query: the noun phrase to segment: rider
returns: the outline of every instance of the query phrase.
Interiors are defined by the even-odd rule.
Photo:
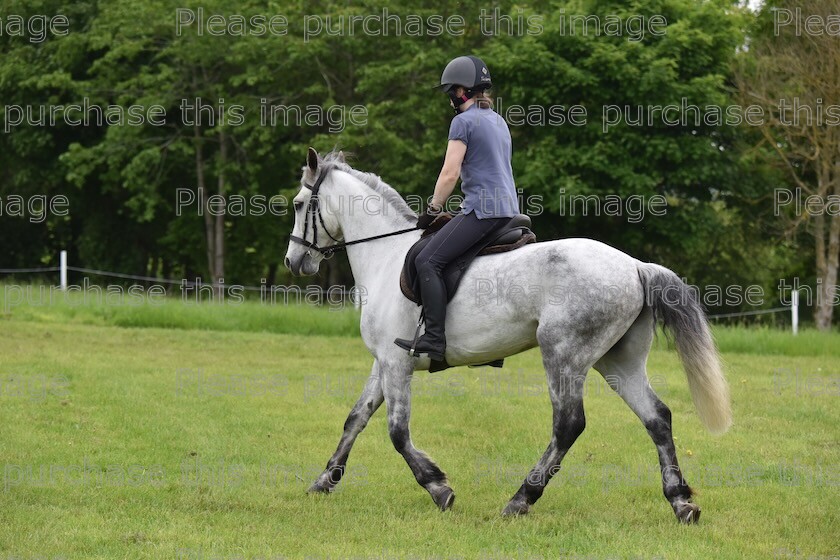
[[[456,116],[451,121],[444,163],[436,183],[432,199],[425,212],[418,219],[418,227],[426,228],[443,209],[460,176],[464,199],[460,212],[448,221],[416,257],[415,264],[420,281],[420,294],[425,313],[425,332],[415,346],[412,340],[395,339],[397,345],[410,351],[413,345],[415,354],[427,354],[434,360],[443,361],[446,347],[444,326],[448,298],[442,272],[447,265],[509,222],[519,211],[511,164],[512,149],[510,131],[504,119],[493,110],[493,101],[486,92],[492,85],[489,71],[483,61],[473,56],[460,56],[449,62],[442,73],[439,88],[447,93]]]

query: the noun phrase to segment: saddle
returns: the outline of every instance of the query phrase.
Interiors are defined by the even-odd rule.
[[[500,229],[488,238],[478,242],[460,257],[447,265],[443,272],[443,278],[447,293],[447,301],[451,300],[457,289],[463,274],[477,256],[507,252],[536,241],[536,235],[530,230],[531,220],[527,215],[518,214]],[[439,230],[454,216],[450,213],[442,213],[430,225],[407,253],[400,277],[400,287],[404,297],[422,306],[415,260],[417,256]],[[441,362],[432,359],[429,371],[434,372],[449,368],[449,364],[445,360]],[[503,360],[496,360],[483,364],[474,364],[469,367],[489,366],[499,368],[503,367]],[[422,313],[415,334],[415,341],[419,334],[419,329],[425,317]]]
[[[442,274],[447,293],[447,302],[453,298],[464,273],[477,256],[507,252],[536,241],[536,235],[530,230],[531,220],[527,215],[519,214],[511,218],[507,224],[488,238],[478,242],[460,257],[447,265]],[[450,213],[441,213],[423,233],[420,239],[411,247],[407,253],[400,277],[400,286],[403,296],[421,306],[418,276],[414,261],[419,253],[431,240],[436,232],[455,216]]]

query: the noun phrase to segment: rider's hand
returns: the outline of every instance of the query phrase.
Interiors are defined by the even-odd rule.
[[[440,215],[443,209],[441,206],[429,205],[424,213],[420,215],[417,221],[417,227],[420,229],[424,229],[428,228],[433,221]]]

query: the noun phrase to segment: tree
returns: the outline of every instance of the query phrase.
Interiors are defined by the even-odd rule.
[[[760,285],[771,293],[791,254],[787,247],[768,242],[746,213],[753,211],[746,202],[761,177],[742,162],[738,128],[713,115],[735,101],[728,88],[732,61],[744,38],[743,28],[747,14],[732,1],[650,0],[630,3],[601,0],[583,0],[553,4],[552,11],[543,14],[544,32],[512,41],[493,41],[486,48],[487,59],[492,61],[502,110],[511,115],[514,104],[530,114],[549,115],[551,110],[564,111],[567,120],[541,118],[510,127],[514,136],[514,168],[518,184],[526,195],[540,195],[546,210],[535,221],[540,238],[583,236],[603,240],[642,259],[664,263],[698,285]],[[668,201],[664,215],[654,216],[648,211],[640,221],[630,222],[626,211],[619,216],[594,215],[592,206],[586,216],[575,199],[603,200],[606,195],[647,200],[662,196]],[[634,38],[628,31],[608,33],[605,24],[611,17],[627,22],[641,16],[647,23],[662,17],[668,25]],[[573,106],[585,108],[586,117],[573,124],[568,117]],[[678,107],[666,119],[661,107]],[[590,17],[587,28],[581,15]]]
[[[72,143],[61,159],[71,180],[82,190],[98,190],[98,196],[114,190],[125,196],[122,210],[133,223],[156,224],[153,250],[164,255],[165,268],[178,268],[183,271],[206,270],[212,284],[254,281],[256,276],[265,274],[266,260],[270,276],[282,249],[279,241],[269,245],[264,240],[279,239],[283,224],[256,216],[230,217],[226,203],[230,195],[278,194],[277,177],[291,177],[299,163],[291,161],[287,143],[305,143],[300,124],[280,122],[277,126],[261,126],[258,101],[293,103],[314,95],[324,97],[325,86],[317,87],[319,76],[299,36],[201,34],[193,27],[174,33],[174,13],[182,5],[174,2],[146,3],[110,2],[84,33],[90,59],[87,71],[73,82],[78,95],[88,95],[96,105],[164,107],[166,118],[162,126],[107,126],[94,141]],[[202,229],[204,264],[194,257],[199,253],[182,221]],[[184,214],[175,212],[176,189],[191,190],[193,203]],[[203,2],[204,13],[230,15],[231,9],[226,2]],[[279,6],[278,12],[289,14],[289,5]],[[307,90],[300,88],[300,83],[316,83]],[[254,6],[236,13],[257,12]],[[235,270],[228,278],[226,270]]]
[[[822,33],[807,32],[818,29],[809,22],[823,21],[823,26],[840,12],[840,0],[803,1],[785,0],[774,4],[766,4],[748,49],[739,59],[736,71],[736,80],[743,104],[759,105],[763,110],[764,117],[758,128],[761,148],[784,169],[793,189],[777,197],[780,215],[787,219],[790,230],[803,229],[813,236],[817,285],[814,316],[816,327],[821,330],[830,330],[837,295],[838,261],[840,254],[840,123],[840,114],[831,115],[830,108],[840,113],[840,41],[824,29]]]

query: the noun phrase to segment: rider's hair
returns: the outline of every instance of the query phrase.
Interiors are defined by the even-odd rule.
[[[479,108],[494,108],[494,101],[491,94],[486,90],[480,90],[474,95],[475,103]]]
[[[472,98],[475,100],[475,104],[480,108],[494,108],[494,101],[491,94],[489,93],[487,89],[480,89],[475,91]],[[460,88],[468,89],[463,86],[457,86]]]

